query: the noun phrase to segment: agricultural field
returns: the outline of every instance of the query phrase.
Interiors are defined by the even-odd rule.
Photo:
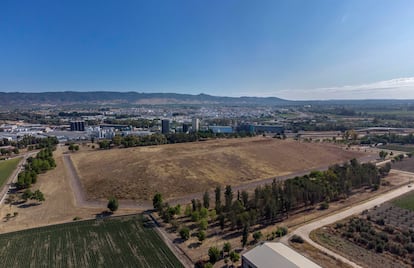
[[[283,140],[261,137],[253,138],[231,139],[167,145],[105,150],[82,150],[71,155],[83,186],[89,199],[104,199],[111,195],[121,199],[144,200],[150,200],[155,192],[161,192],[165,198],[173,198],[192,193],[197,193],[225,184],[237,185],[279,176],[326,167],[335,163],[342,163],[347,160],[368,155],[367,153],[347,150],[331,144],[305,143],[292,140]]]
[[[405,158],[401,161],[396,161],[393,163],[392,164],[392,168],[395,169],[410,172],[414,172],[414,158],[412,157],[410,158]]]
[[[164,243],[153,228],[150,221],[145,220],[142,215],[138,215],[109,219],[83,221],[45,227],[0,235],[0,267],[7,267],[133,267],[182,267],[181,263]]]
[[[414,217],[414,193],[412,192],[409,193],[401,197],[394,200],[393,200],[392,204],[400,208],[412,211],[413,215],[410,216]]]
[[[386,144],[388,145],[383,145],[378,147],[378,148],[383,149],[394,151],[407,152],[412,152],[414,151],[414,147],[413,145],[409,145],[391,144]]]
[[[414,195],[412,191],[403,196],[364,212],[360,216],[347,219],[330,226],[323,227],[312,234],[313,238],[321,244],[337,252],[344,254],[353,260],[366,266],[389,267],[412,267],[414,258],[414,214],[413,207]]]
[[[21,159],[22,158],[15,158],[8,160],[0,161],[0,187],[3,186],[3,185],[11,175],[18,165]]]

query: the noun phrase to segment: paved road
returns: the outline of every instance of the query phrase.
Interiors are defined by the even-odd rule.
[[[290,235],[280,240],[287,245],[290,237],[294,235],[299,235],[310,244],[321,251],[338,259],[345,263],[349,264],[353,267],[362,267],[357,264],[330,250],[313,241],[309,236],[311,232],[319,228],[336,222],[356,214],[362,213],[362,211],[373,208],[373,207],[381,204],[413,190],[414,189],[405,185],[401,187],[381,195],[378,197],[368,201],[359,205],[353,206],[346,210],[330,216],[320,219],[316,220],[297,229],[293,231]],[[410,174],[414,176],[414,172]]]

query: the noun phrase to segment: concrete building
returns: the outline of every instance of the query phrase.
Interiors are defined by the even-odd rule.
[[[192,121],[192,131],[194,132],[198,132],[198,130],[199,132],[200,122],[198,118],[193,118]]]
[[[182,131],[183,133],[187,133],[189,130],[189,126],[190,128],[189,124],[185,123],[184,123],[182,127]]]
[[[295,251],[289,247],[281,243],[277,242],[266,242],[259,245],[242,255],[242,268],[272,268],[276,267],[291,268],[322,268],[320,266]]]
[[[85,131],[85,122],[83,121],[73,121],[71,122],[70,123],[70,130],[73,131]]]
[[[163,119],[162,122],[162,134],[168,134],[170,131],[170,121],[167,119]]]
[[[214,133],[227,133],[225,134],[233,133],[233,128],[230,126],[209,126],[209,129]]]

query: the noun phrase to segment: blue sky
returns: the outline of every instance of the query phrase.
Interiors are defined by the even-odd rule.
[[[1,0],[0,5],[0,91],[23,91],[28,92],[73,90],[78,91],[110,90],[117,91],[199,93],[233,96],[277,96],[290,99],[385,98],[414,98],[414,1],[372,1],[366,0],[344,1],[322,0],[253,1],[237,0],[181,1],[177,0],[155,1],[97,1],[13,1]]]

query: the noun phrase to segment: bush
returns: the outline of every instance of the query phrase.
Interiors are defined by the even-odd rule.
[[[206,230],[208,226],[208,224],[207,220],[203,218],[203,219],[200,220],[199,225],[199,229],[202,230]]]
[[[380,244],[380,243],[376,245],[375,249],[377,253],[382,253],[384,249],[384,248],[383,244]]]
[[[256,242],[261,239],[263,235],[262,234],[260,231],[257,231],[253,233],[253,238]]]
[[[344,225],[343,223],[337,223],[336,222],[335,229],[340,229],[345,226]]]
[[[325,201],[326,202],[321,203],[319,209],[321,210],[325,210],[329,208],[329,203]]]
[[[302,237],[297,235],[293,235],[291,239],[292,242],[295,243],[304,243],[304,241]]]
[[[231,252],[230,252],[229,256],[231,261],[234,263],[238,262],[240,259],[240,255],[234,251],[233,251]]]
[[[208,251],[209,261],[213,264],[217,262],[218,260],[219,262],[220,256],[220,252],[218,248],[216,247],[210,247]]]
[[[119,206],[118,200],[116,198],[112,197],[110,198],[109,198],[107,206],[108,209],[113,212],[117,210]]]
[[[285,236],[288,232],[288,229],[285,227],[278,227],[276,231],[276,236],[279,237]]]
[[[225,242],[227,243],[224,243],[223,248],[223,252],[229,253],[231,250],[231,244],[229,242]]]
[[[181,238],[185,240],[188,240],[190,236],[190,229],[188,227],[184,227],[180,229],[179,233]]]
[[[200,218],[199,212],[198,211],[194,211],[191,215],[191,218],[193,222],[198,222]]]
[[[206,235],[205,231],[200,231],[198,234],[198,240],[201,242],[205,240],[206,236]]]

